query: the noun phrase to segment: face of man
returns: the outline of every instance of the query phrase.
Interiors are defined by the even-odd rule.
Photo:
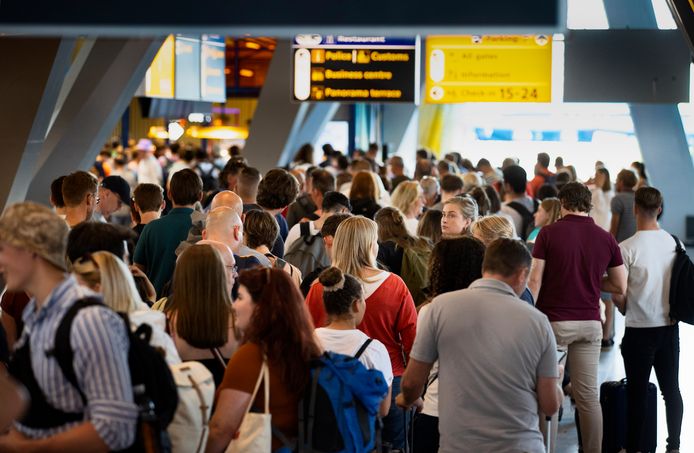
[[[101,187],[99,191],[99,200],[98,204],[100,213],[107,218],[109,216],[120,208],[121,203],[118,195],[107,188]]]
[[[7,289],[11,291],[23,291],[27,289],[30,280],[34,272],[34,263],[35,257],[33,253],[25,249],[0,241],[0,271],[3,275],[6,282]]]

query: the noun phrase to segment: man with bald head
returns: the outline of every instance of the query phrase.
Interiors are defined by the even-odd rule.
[[[243,215],[243,200],[235,193],[232,191],[226,190],[218,193],[212,200],[210,206],[210,212],[220,207],[227,207],[232,209],[237,212],[237,213],[241,219]]]
[[[224,265],[228,291],[231,295],[238,274],[235,257],[229,246],[221,242],[210,240],[204,240],[204,239],[196,243],[196,245],[209,245],[216,249],[220,254]]]
[[[209,213],[205,222],[205,227],[202,231],[202,239],[220,242],[228,246],[236,256],[236,260],[240,270],[260,265],[269,267],[270,263],[267,257],[247,247],[243,244],[243,224],[241,219],[236,210],[229,207],[222,206],[215,209]]]

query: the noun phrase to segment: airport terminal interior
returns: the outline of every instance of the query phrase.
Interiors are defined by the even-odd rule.
[[[693,0],[517,0],[286,2],[123,0],[116,2],[0,0],[0,208],[0,451],[277,452],[546,452],[550,453],[694,452],[694,266],[684,253],[694,254],[694,4]]]

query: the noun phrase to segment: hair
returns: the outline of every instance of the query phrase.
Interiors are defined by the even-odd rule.
[[[617,176],[617,180],[621,182],[624,188],[628,189],[632,189],[637,186],[638,182],[638,177],[636,173],[632,170],[628,169],[624,169],[619,172]]]
[[[531,256],[526,246],[522,241],[514,239],[500,238],[491,243],[486,250],[482,267],[484,273],[491,273],[500,275],[504,277],[510,277],[516,274],[520,270],[524,268],[529,268],[531,263]]]
[[[558,172],[556,176],[555,181],[556,188],[560,191],[563,186],[570,182],[572,182],[571,179],[571,175],[566,171],[562,170]]]
[[[83,171],[76,171],[66,176],[63,180],[61,190],[65,206],[70,207],[75,207],[80,205],[89,194],[96,195],[98,190],[98,181],[96,177],[90,173]]]
[[[369,199],[376,201],[377,193],[376,183],[370,171],[359,171],[353,178],[349,196],[350,200]]]
[[[527,184],[527,174],[525,170],[518,165],[513,165],[506,167],[503,171],[503,177],[504,183],[508,184],[513,192],[517,194],[525,193]]]
[[[203,184],[199,175],[191,169],[186,168],[176,172],[171,178],[169,189],[169,197],[174,204],[181,206],[187,206],[195,204],[200,199],[203,188]]]
[[[611,178],[610,175],[609,170],[603,167],[601,167],[596,170],[596,174],[598,173],[603,175],[604,177],[605,175],[605,180],[603,184],[600,188],[603,192],[607,192],[611,190],[612,188]]]
[[[480,168],[481,167],[490,167],[491,165],[490,161],[489,160],[485,158],[482,158],[478,161],[477,166],[478,171]]]
[[[235,155],[231,154],[231,147],[230,150],[230,154],[232,157],[225,165],[219,175],[220,187],[224,189],[233,189],[233,187],[229,187],[228,181],[229,176],[235,176],[239,175],[243,168],[247,167],[247,162],[245,158],[244,158],[239,155]]]
[[[321,169],[316,169],[312,171],[307,173],[312,180],[312,187],[317,190],[323,195],[330,191],[335,191],[335,178],[329,171]]]
[[[561,189],[558,197],[561,202],[562,207],[568,211],[575,211],[588,213],[592,208],[592,195],[589,189],[584,184],[577,182],[568,182]]]
[[[479,215],[479,211],[476,200],[467,194],[462,196],[456,196],[444,202],[444,206],[451,204],[455,205],[459,210],[461,214],[464,218],[472,220],[473,223],[478,219]]]
[[[555,166],[563,166],[564,164],[563,158],[560,156],[559,156],[555,158]]]
[[[417,229],[417,236],[424,238],[428,238],[433,245],[440,241],[442,236],[441,225],[442,211],[435,209],[428,209],[422,216],[419,221]]]
[[[353,303],[363,297],[363,290],[361,282],[351,275],[347,274],[343,274],[341,270],[335,267],[330,267],[322,272],[319,276],[319,281],[323,287],[323,301],[327,315],[332,318],[340,318],[351,314],[351,308]]]
[[[163,202],[163,190],[158,184],[142,183],[137,186],[133,192],[133,199],[134,201],[142,212],[155,212],[160,209]]]
[[[458,237],[460,238],[443,239],[435,246],[432,252],[429,264],[429,289],[431,299],[441,294],[466,288],[474,281],[482,277],[482,266],[485,250],[484,243],[472,237]]]
[[[421,158],[417,160],[414,173],[414,179],[419,180],[425,176],[432,176],[434,168],[434,165],[431,160]]]
[[[336,234],[337,229],[342,222],[353,215],[346,213],[344,214],[335,214],[328,217],[325,221],[320,231],[322,237],[333,236]]]
[[[631,166],[636,170],[640,179],[647,179],[646,168],[644,163],[643,162],[635,161],[636,162],[632,162]]]
[[[168,316],[175,314],[175,327],[177,335],[182,338],[195,348],[206,349],[224,346],[228,341],[230,314],[234,323],[230,294],[228,290],[225,268],[221,255],[213,246],[205,245],[191,245],[178,257],[173,278],[173,295],[169,298],[164,310]]]
[[[477,201],[479,217],[480,216],[488,215],[490,212],[490,201],[485,190],[481,187],[475,187],[467,194]]]
[[[124,227],[107,223],[88,221],[77,225],[69,232],[66,252],[68,260],[73,263],[80,258],[89,253],[94,253],[100,251],[107,251],[118,257],[123,257],[126,250],[126,244],[130,247],[136,235],[132,230]]]
[[[559,192],[556,186],[552,184],[548,183],[544,183],[538,190],[535,197],[539,200],[543,200],[547,198],[556,198]]]
[[[649,217],[654,218],[658,218],[659,211],[663,204],[663,198],[660,191],[652,187],[640,187],[635,193],[634,204],[639,208],[639,212]]]
[[[351,169],[355,172],[362,171],[373,171],[373,167],[370,161],[361,159],[363,160],[353,160],[350,165]]]
[[[422,188],[424,195],[429,197],[433,195],[437,195],[440,188],[438,180],[434,177],[430,176],[426,176],[421,179],[419,183]]]
[[[272,210],[285,208],[295,200],[299,193],[299,184],[295,177],[285,170],[277,168],[269,171],[260,182],[258,188],[257,203],[264,208]]]
[[[279,232],[279,226],[274,216],[266,211],[256,210],[251,210],[246,213],[243,226],[246,244],[250,248],[255,249],[261,246],[265,246],[271,249],[277,239]]]
[[[471,232],[480,237],[483,243],[488,244],[499,238],[505,238],[512,239],[514,236],[514,228],[510,221],[507,217],[499,215],[490,215],[479,219],[471,225]]]
[[[329,191],[324,194],[322,203],[321,208],[323,212],[333,212],[344,208],[351,212],[351,204],[348,198],[343,194],[339,192],[333,191]]]
[[[375,258],[372,254],[372,247],[378,240],[378,226],[373,220],[360,216],[356,216],[344,220],[339,226],[334,236],[333,249],[333,266],[337,267],[344,272],[353,275],[363,281],[366,281],[364,272],[365,268],[371,267],[375,267]]]
[[[379,210],[375,215],[374,219],[378,227],[378,240],[381,242],[392,241],[403,249],[408,248],[428,249],[429,245],[426,239],[413,237],[407,230],[404,217],[400,210],[390,207],[386,207]]]
[[[407,214],[417,200],[421,197],[423,192],[418,182],[416,181],[405,181],[400,183],[392,194],[391,199],[392,205],[405,215]]]
[[[309,143],[304,143],[299,149],[296,154],[294,158],[293,163],[298,164],[306,164],[304,163],[313,164],[313,158],[314,150],[313,145]]]
[[[52,203],[54,204],[56,208],[65,208],[65,203],[64,198],[62,192],[62,188],[63,182],[66,176],[61,176],[52,181],[50,188],[51,198]]]
[[[549,167],[550,163],[550,157],[547,153],[541,152],[543,153],[538,153],[537,158],[537,163],[541,166],[546,169]]]
[[[257,168],[245,166],[238,175],[236,187],[236,191],[239,196],[243,198],[254,198],[257,196],[258,186],[261,180],[261,174]]]
[[[437,169],[440,175],[441,174],[453,174],[455,173],[457,169],[454,163],[448,160],[443,159],[445,160],[440,160],[437,164]]]
[[[548,223],[544,226],[550,225],[554,223],[561,218],[561,202],[558,198],[550,197],[551,198],[546,198],[540,203],[540,207],[547,212],[548,216]]]
[[[73,272],[79,276],[91,289],[96,290],[97,285],[100,284],[104,303],[116,312],[125,313],[130,313],[138,309],[137,303],[142,301],[131,273],[123,261],[113,254],[106,251],[100,251],[91,254],[87,254],[73,263]]]
[[[501,200],[498,192],[492,185],[488,185],[483,188],[488,198],[489,202],[489,212],[492,214],[498,213],[501,209]]]
[[[464,182],[460,176],[453,174],[449,174],[441,177],[441,190],[448,193],[461,192],[464,186]]]
[[[249,326],[245,329],[244,341],[258,344],[272,365],[278,367],[280,377],[287,387],[301,393],[309,380],[309,362],[321,354],[320,348],[316,342],[314,335],[314,327],[300,291],[289,275],[281,269],[257,268],[242,272],[239,277],[239,283],[247,289],[255,306]]]
[[[404,168],[404,162],[401,156],[393,156],[389,159],[388,163],[392,166],[400,168]]]
[[[478,173],[473,171],[474,172],[469,172],[465,173],[462,177],[463,183],[463,191],[466,192],[472,191],[471,190],[476,187],[481,187],[484,185],[484,181]]]

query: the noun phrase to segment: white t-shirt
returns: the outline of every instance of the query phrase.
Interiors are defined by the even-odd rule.
[[[325,350],[334,352],[350,356],[355,356],[364,343],[369,337],[359,330],[341,330],[325,328],[318,328],[315,332]],[[374,339],[358,359],[369,369],[375,369],[382,372],[385,380],[390,388],[393,378],[392,368],[388,352],[385,347],[380,341]]]
[[[390,272],[382,271],[380,273],[373,277],[367,282],[363,282],[364,294],[363,293],[364,299],[367,299],[376,292],[376,291],[386,280],[390,276]]]
[[[413,218],[406,218],[405,221],[405,225],[407,230],[409,234],[413,236],[417,236],[418,220],[419,219]]]
[[[424,398],[424,405],[422,411],[423,414],[435,417],[439,417],[438,405],[439,407],[439,379],[438,381],[439,364],[438,359],[433,365],[427,381],[429,383]],[[418,322],[429,309],[431,304],[428,304],[421,307],[418,316]]]
[[[590,214],[593,219],[594,219],[595,223],[607,231],[610,231],[612,213],[611,212],[611,201],[614,196],[614,192],[610,190],[606,192],[599,188],[591,188],[592,198],[592,203],[593,207]]]
[[[621,252],[628,276],[627,286],[626,327],[646,328],[659,327],[670,325],[669,308],[670,281],[675,257],[676,245],[671,235],[663,230],[655,230],[637,231],[633,236],[620,243]]]
[[[300,223],[296,223],[289,231],[287,237],[284,243],[284,248],[285,252],[289,250],[291,246],[295,241],[301,237]],[[315,228],[315,223],[312,221],[308,222],[309,226],[310,235],[312,236],[318,234],[320,231]]]

